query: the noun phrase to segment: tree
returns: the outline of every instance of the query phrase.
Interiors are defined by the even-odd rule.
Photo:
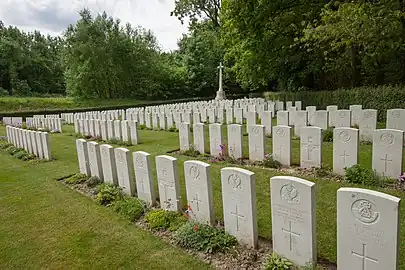
[[[219,19],[221,7],[221,0],[175,0],[175,9],[171,12],[171,16],[176,16],[183,24],[185,18],[190,18],[190,24],[192,25],[196,24],[200,20],[206,19],[210,20],[215,29],[220,27],[220,21]]]

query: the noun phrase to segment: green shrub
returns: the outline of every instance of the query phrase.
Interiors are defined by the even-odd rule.
[[[25,153],[27,154],[23,156],[22,159],[24,161],[36,160],[34,159],[38,158],[33,154]]]
[[[7,143],[4,143],[0,144],[0,149],[5,150],[8,148],[14,146],[11,144]]]
[[[333,142],[333,128],[329,128],[325,130],[323,130],[323,141],[326,142]]]
[[[14,154],[14,158],[15,157],[19,159],[22,159],[26,157],[27,156],[27,152],[24,150],[22,150],[17,152]]]
[[[275,160],[271,154],[266,154],[265,157],[265,159],[261,162],[258,163],[258,165],[268,168],[273,168],[278,169],[282,167],[282,165],[279,161]]]
[[[146,129],[146,125],[139,125],[139,129],[142,130]]]
[[[199,251],[203,251],[207,253],[223,252],[236,245],[237,242],[235,237],[225,232],[224,230],[217,228],[204,224],[200,224],[192,222],[187,222],[178,229],[175,234],[174,237],[177,243],[178,244],[183,247],[193,249]]]
[[[345,168],[345,180],[349,183],[356,184],[360,184],[368,186],[382,186],[386,180],[386,178],[379,175],[376,171],[366,167],[360,164],[357,164],[349,168]]]
[[[200,155],[199,151],[196,150],[193,145],[190,145],[188,150],[181,151],[181,154],[184,155],[192,157],[198,157]]]
[[[164,230],[168,229],[171,231],[175,231],[180,227],[186,222],[187,222],[187,218],[182,214],[178,212],[170,211],[168,211],[161,209],[157,210],[154,210],[148,213],[145,218],[147,222],[148,222],[151,229],[155,230],[159,230],[163,229]]]
[[[103,183],[98,177],[94,176],[91,177],[86,180],[86,185],[91,188]]]
[[[101,204],[102,205],[108,206],[112,204],[114,202],[121,199],[123,197],[119,188],[113,185],[107,184],[102,184],[98,193],[96,197],[97,202]]]
[[[145,203],[140,200],[138,198],[130,197],[129,197],[122,200],[118,200],[112,203],[112,208],[118,213],[131,221],[135,221],[139,219],[145,211],[145,207],[146,207]]]
[[[176,128],[172,127],[171,129],[170,127],[168,131],[171,132],[176,132]]]
[[[70,177],[65,180],[66,183],[71,185],[80,184],[81,184],[87,181],[88,177],[86,174],[82,174],[78,173],[80,174],[76,174]]]
[[[292,269],[293,265],[290,261],[285,258],[280,256],[273,252],[274,253],[270,254],[266,261],[264,265],[264,270],[287,270]]]

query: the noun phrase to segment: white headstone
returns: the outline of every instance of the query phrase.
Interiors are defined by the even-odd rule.
[[[315,126],[315,118],[316,110],[316,106],[308,106],[307,105],[306,110],[308,114],[308,125],[313,126]]]
[[[254,111],[249,111],[248,113],[247,111],[247,115],[246,120],[247,120],[246,124],[247,132],[249,132],[249,127],[250,127],[254,125],[256,125],[256,123],[257,113]]]
[[[289,112],[287,111],[278,111],[277,114],[277,125],[288,126],[289,124]]]
[[[271,136],[272,132],[272,111],[263,111],[262,114],[261,123],[265,128],[265,135],[267,136]]]
[[[133,153],[133,160],[134,164],[137,193],[138,198],[144,201],[149,205],[155,205],[156,201],[156,195],[154,187],[154,181],[152,173],[152,163],[150,154],[142,151],[138,151]]]
[[[298,266],[304,266],[308,264],[315,264],[317,259],[316,234],[316,207],[315,184],[309,181],[295,177],[289,176],[277,176],[270,179],[271,202],[272,222],[272,232],[273,248],[274,252],[288,259]]]
[[[184,164],[184,172],[186,187],[187,197],[189,208],[188,214],[190,218],[201,223],[214,225],[215,221],[215,212],[214,207],[212,185],[212,181],[210,171],[210,165],[200,161],[186,161]]]
[[[253,125],[249,127],[249,132],[248,130],[249,138],[248,137],[249,145],[249,160],[254,162],[257,161],[263,161],[265,157],[265,137],[264,133],[266,128],[262,125]]]
[[[301,128],[306,127],[307,125],[307,111],[296,111],[295,113],[294,130],[295,136],[300,137],[300,132]]]
[[[303,127],[301,130],[301,134],[300,145],[301,143],[300,152],[300,160],[301,158],[300,164],[302,168],[321,167],[322,165],[322,129],[318,127]]]
[[[335,122],[334,128],[335,127],[351,127],[351,111],[349,110],[339,110],[331,112],[330,111],[331,116],[332,114]]]
[[[51,155],[51,151],[50,147],[49,136],[47,132],[42,132],[41,135],[42,140],[42,144],[44,155],[44,159],[47,160],[51,160],[52,156]]]
[[[132,120],[128,122],[129,126],[130,134],[130,140],[132,145],[137,145],[138,143],[138,137],[137,122]]]
[[[273,159],[279,161],[282,165],[286,166],[290,166],[291,164],[291,127],[287,126],[274,126],[273,129],[273,134],[272,138],[273,144],[272,143],[273,151]]]
[[[379,129],[374,131],[373,141],[372,162],[372,166],[374,170],[378,173],[390,178],[396,179],[402,172],[402,160],[403,140],[404,132],[399,130],[383,129]]]
[[[239,159],[243,157],[242,154],[242,125],[236,124],[231,124],[233,125],[228,125],[227,133],[228,137],[228,152],[230,157],[234,159]]]
[[[118,178],[116,164],[115,158],[114,149],[111,145],[105,144],[101,145],[100,144],[101,165],[103,174],[103,178],[104,182],[118,186]]]
[[[205,154],[205,124],[199,123],[193,125],[193,134],[194,146],[195,150],[199,152],[201,154]]]
[[[359,126],[360,122],[362,118],[362,112],[361,114],[362,109],[362,105],[351,105],[350,104],[349,109],[351,112],[351,125],[355,125]]]
[[[156,168],[158,181],[159,191],[160,204],[161,208],[170,211],[181,211],[180,197],[179,176],[178,174],[177,159],[169,156],[162,155],[156,157]]]
[[[337,114],[333,113],[338,110],[338,106],[336,105],[330,105],[326,107],[326,111],[328,111],[328,121],[329,127],[335,127],[336,123],[335,125],[335,115]]]
[[[333,170],[335,173],[343,175],[344,173],[344,168],[349,168],[357,164],[358,164],[359,148],[359,130],[351,128],[335,128],[333,132]]]
[[[78,156],[79,168],[81,174],[85,174],[89,176],[91,175],[90,168],[88,153],[87,143],[86,140],[82,139],[77,139],[76,142],[76,147]]]
[[[325,130],[328,128],[328,111],[324,110],[318,110],[317,112],[316,110],[314,117],[314,121],[313,126],[319,127]]]
[[[221,171],[222,195],[225,230],[229,233],[237,238],[239,242],[250,247],[256,248],[258,240],[257,223],[256,192],[256,182],[254,173],[244,169],[238,168],[223,168]]]
[[[191,138],[190,129],[190,124],[185,122],[181,122],[183,123],[180,123],[179,132],[179,136],[180,150],[182,151],[186,151],[190,149],[190,136]]]
[[[114,136],[115,134],[114,138],[117,140],[121,141],[122,139],[122,131],[121,120],[114,120]]]
[[[356,111],[359,115],[358,124],[360,132],[360,139],[363,141],[367,141],[371,142],[373,139],[373,134],[375,129],[376,131],[377,119],[377,110],[372,109],[368,109],[366,110]]]
[[[101,161],[100,148],[98,143],[96,142],[88,142],[87,144],[88,150],[88,154],[90,165],[90,170],[91,176],[95,176],[99,178],[101,180],[103,180],[103,171]]]
[[[222,154],[223,154],[222,149],[224,142],[222,134],[222,125],[217,123],[215,123],[209,125],[209,129],[210,147],[210,152],[211,156],[218,156]]]
[[[118,181],[119,186],[122,188],[123,193],[129,196],[131,196],[135,195],[135,185],[134,181],[131,160],[130,162],[131,157],[130,152],[128,149],[124,148],[115,148],[114,151],[117,171]]]
[[[354,269],[373,270],[394,270],[398,269],[399,251],[399,217],[400,199],[396,197],[375,191],[356,188],[340,188],[337,193],[337,262],[338,270]]]

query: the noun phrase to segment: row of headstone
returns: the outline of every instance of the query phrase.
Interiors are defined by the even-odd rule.
[[[338,269],[379,269],[383,265],[385,269],[397,269],[399,236],[399,198],[369,190],[353,188],[340,188],[338,192],[337,234],[338,238]],[[302,266],[317,262],[316,223],[316,205],[315,184],[300,178],[284,176],[277,176],[270,179],[273,251]],[[104,181],[121,186],[125,194],[138,197],[153,205],[156,198],[153,178],[151,156],[144,152],[136,152],[131,155],[129,150],[122,148],[113,149],[110,145],[100,145],[80,139],[77,142],[80,171],[89,175],[103,175]],[[245,169],[228,167],[221,169],[221,177],[223,212],[225,230],[236,237],[241,244],[257,249],[258,235],[255,174]],[[210,165],[200,161],[185,161],[184,170],[189,217],[193,220],[207,224],[215,224],[215,213]],[[156,166],[160,207],[170,211],[181,211],[180,184],[177,160],[171,156],[156,156]]]
[[[61,117],[66,124],[74,124],[75,118],[75,114],[73,113],[61,113],[60,117]]]
[[[378,173],[387,177],[396,179],[402,173],[402,156],[404,132],[400,130],[386,129],[377,129],[371,134],[373,143],[372,156],[372,168]],[[333,172],[340,174],[344,174],[344,169],[358,164],[359,160],[359,130],[352,128],[343,128],[334,128],[333,139]],[[211,156],[218,156],[227,154],[234,159],[239,159],[243,158],[243,153],[242,126],[237,124],[232,124],[227,126],[227,146],[226,148],[222,131],[222,125],[218,124],[209,124],[209,143],[210,147],[209,152]],[[322,167],[322,151],[323,137],[321,128],[305,126],[301,128],[300,135],[300,166],[303,168]],[[292,138],[291,127],[287,126],[273,126],[272,147],[272,154],[273,158],[285,166],[291,166],[292,154],[292,148],[291,144]],[[192,145],[199,153],[205,154],[205,134],[206,124],[195,124],[193,128],[193,140],[191,137],[190,127],[188,123],[181,123],[179,133],[179,142],[181,151],[188,151]],[[248,140],[249,160],[253,162],[266,160],[266,137],[265,126],[261,125],[253,125],[249,127]]]
[[[95,137],[100,138],[104,141],[112,140],[116,140],[130,143],[134,145],[138,144],[138,133],[137,122],[133,121],[123,120],[109,120],[87,119],[76,119],[75,124],[75,132],[82,135]]]
[[[33,154],[40,159],[51,160],[51,153],[48,133],[44,132],[27,130],[11,126],[6,126],[6,134],[8,143],[12,144],[16,147],[25,149],[28,153]]]
[[[22,127],[23,123],[23,118],[21,117],[3,117],[2,120],[3,124],[7,126]]]
[[[62,133],[62,120],[61,118],[51,117],[47,118],[31,117],[33,118],[27,117],[26,120],[26,127],[28,128],[43,129],[47,129],[54,132],[55,131]]]

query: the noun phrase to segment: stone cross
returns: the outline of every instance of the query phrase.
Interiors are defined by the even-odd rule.
[[[225,92],[224,94],[222,83],[222,71],[224,67],[221,62],[219,66],[217,67],[219,70],[219,90],[217,92],[215,100],[222,100],[226,99]]]

